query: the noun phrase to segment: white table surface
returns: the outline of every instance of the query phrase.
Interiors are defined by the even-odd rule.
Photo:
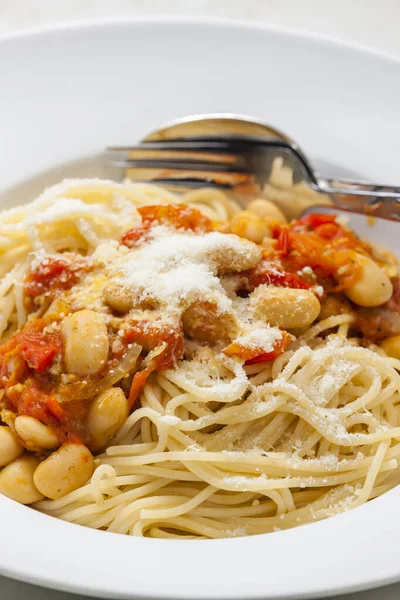
[[[155,15],[173,15],[210,16],[226,18],[251,20],[329,36],[349,42],[356,43],[400,58],[400,37],[399,33],[400,11],[400,0],[94,0],[0,0],[0,34],[38,26],[64,22],[112,17]],[[0,576],[0,600],[84,600],[88,598],[49,590],[10,580]],[[370,591],[341,596],[342,600],[400,600],[400,584]]]

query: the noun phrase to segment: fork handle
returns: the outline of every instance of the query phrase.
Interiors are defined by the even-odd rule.
[[[377,198],[391,198],[400,200],[400,187],[394,186],[381,185],[367,182],[348,179],[343,179],[341,180],[318,177],[318,188],[326,193],[333,193],[348,194],[358,196],[365,196]]]
[[[392,220],[400,221],[400,188],[395,186],[379,185],[360,181],[345,179],[341,180],[335,179],[329,179],[317,176],[316,186],[313,185],[317,190],[331,195],[332,200],[340,209],[358,212]]]

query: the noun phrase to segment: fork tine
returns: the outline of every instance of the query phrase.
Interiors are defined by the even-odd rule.
[[[216,180],[212,177],[200,178],[197,176],[192,177],[185,173],[179,177],[172,177],[168,174],[165,175],[159,174],[152,177],[146,176],[141,170],[141,177],[138,172],[136,177],[127,177],[136,183],[150,183],[161,186],[174,193],[182,193],[204,188],[213,189],[234,193],[235,197],[246,198],[259,196],[261,191],[260,186],[250,179],[241,181]]]
[[[229,152],[236,151],[244,152],[248,151],[253,152],[257,149],[274,147],[277,148],[292,148],[289,143],[282,140],[258,136],[222,135],[217,137],[213,136],[196,136],[184,138],[178,138],[156,141],[143,142],[134,146],[122,147],[109,147],[108,150],[115,152],[129,152],[134,150],[157,149],[162,149],[172,151],[177,150],[202,152],[206,151],[215,150],[219,152]]]
[[[216,172],[254,174],[264,179],[267,174],[266,164],[272,166],[273,159],[278,156],[282,156],[291,163],[291,167],[295,175],[299,174],[307,180],[313,181],[313,176],[300,151],[285,141],[275,139],[253,136],[235,136],[229,135],[218,137],[195,137],[183,139],[171,139],[152,142],[144,142],[132,147],[113,147],[108,149],[112,153],[125,153],[124,161],[117,159],[114,163],[114,167],[133,168],[162,168],[182,170],[188,169],[201,171],[211,169]]]
[[[248,174],[253,172],[249,167],[247,157],[230,153],[221,153],[217,151],[204,150],[200,152],[197,150],[188,150],[184,151],[179,149],[164,148],[160,149],[150,149],[144,144],[137,147],[132,148],[127,151],[120,150],[116,152],[110,152],[111,156],[110,164],[114,167],[128,169],[171,169],[177,171],[196,171],[207,172],[211,170],[216,173],[239,173]],[[120,158],[120,154],[125,154],[124,158]],[[113,154],[117,156],[113,159]]]
[[[231,189],[235,186],[228,183],[218,182],[210,180],[211,181],[206,181],[202,179],[199,179],[187,177],[179,179],[175,178],[164,178],[160,177],[151,180],[151,182],[157,185],[167,186],[171,189],[176,188],[180,190],[183,188],[196,189],[203,189],[205,186],[209,188],[227,190]]]
[[[126,159],[150,159],[154,158],[161,159],[193,159],[193,161],[205,161],[210,163],[231,164],[237,164],[241,161],[241,157],[237,155],[223,154],[215,152],[207,152],[186,151],[174,150],[170,151],[167,149],[159,149],[153,150],[148,148],[137,150],[133,149],[126,153],[127,155]]]
[[[110,165],[120,168],[130,169],[135,168],[148,169],[165,169],[199,171],[209,171],[210,169],[215,172],[222,173],[238,173],[249,174],[253,171],[249,168],[228,164],[223,164],[216,162],[198,162],[191,159],[187,159],[182,163],[182,159],[174,160],[172,159],[168,160],[155,158],[153,159],[130,159],[119,161],[112,161]]]
[[[246,157],[240,156],[230,153],[221,153],[218,151],[211,151],[185,150],[167,148],[157,149],[150,149],[144,144],[139,146],[125,150],[109,151],[109,164],[113,167],[127,169],[163,169],[184,170],[199,171],[232,172],[248,173],[252,171],[248,168]],[[120,155],[125,155],[121,159]]]
[[[254,178],[253,174],[232,172],[217,172],[211,169],[198,171],[189,169],[174,169],[139,168],[126,169],[126,176],[135,181],[149,181],[154,182],[162,180],[175,181],[184,180],[197,181],[201,181],[203,185],[212,183],[226,187],[232,187],[240,185],[246,185],[253,184]]]
[[[111,161],[113,167],[125,169],[128,177],[135,181],[150,181],[161,184],[176,179],[186,180],[187,187],[198,181],[205,185],[212,183],[219,186],[255,188],[264,185],[271,172],[273,161],[277,156],[282,156],[293,160],[293,155],[297,156],[297,161],[303,168],[307,166],[298,149],[283,140],[256,136],[224,135],[218,136],[200,136],[152,141],[146,141],[130,147],[109,147],[108,152],[119,157]],[[299,164],[297,169],[293,168],[293,172],[299,172]],[[123,152],[125,157],[120,158]]]

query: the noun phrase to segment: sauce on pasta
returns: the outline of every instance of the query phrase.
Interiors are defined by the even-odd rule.
[[[359,239],[337,214],[315,213],[291,221],[266,198],[254,201],[245,212],[233,200],[218,191],[202,190],[178,197],[155,186],[86,180],[66,182],[48,190],[34,202],[0,214],[2,265],[0,275],[0,492],[46,513],[82,525],[126,534],[170,538],[218,538],[269,532],[319,520],[373,499],[399,483],[400,391],[400,311],[397,261],[393,256]]]

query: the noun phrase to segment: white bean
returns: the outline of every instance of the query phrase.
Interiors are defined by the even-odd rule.
[[[230,222],[230,232],[258,244],[260,244],[264,238],[272,238],[272,231],[268,224],[255,214],[246,209],[234,215]]]
[[[137,297],[132,289],[122,284],[112,280],[103,290],[103,296],[106,303],[114,310],[120,313],[126,314],[128,312],[133,308],[139,308],[143,310],[156,308],[158,304],[157,299],[149,296],[142,298]]]
[[[39,460],[33,456],[26,455],[17,459],[4,468],[0,473],[0,493],[22,504],[30,504],[44,498],[43,494],[39,492],[34,483],[33,478],[35,470],[39,464]]]
[[[249,211],[264,219],[275,221],[281,224],[286,224],[287,220],[281,209],[270,201],[261,198],[253,201],[249,203],[248,208]]]
[[[218,310],[218,305],[214,302],[203,300],[199,300],[186,309],[182,316],[182,323],[185,334],[191,338],[202,341],[213,343],[219,341],[228,342],[233,339],[238,335],[238,324],[234,315],[228,311],[224,313]]]
[[[64,346],[64,359],[67,370],[71,373],[82,376],[92,375],[100,371],[107,361],[109,348],[109,342],[107,328],[102,316],[94,311],[88,310],[82,310],[68,316],[63,323],[61,333]]]
[[[23,415],[17,417],[14,424],[17,434],[23,441],[25,446],[30,450],[45,449],[49,450],[57,448],[60,444],[58,437],[52,429],[31,416]]]
[[[86,484],[93,472],[94,468],[93,456],[85,445],[73,443],[65,443],[56,451],[52,453],[49,457],[39,464],[34,473],[34,482],[38,490],[45,496],[52,499],[60,498]]]
[[[133,294],[129,287],[123,285],[123,284],[113,281],[111,281],[104,289],[103,294],[105,302],[113,309],[121,313],[127,313],[133,306]]]
[[[250,296],[250,305],[256,318],[283,329],[292,329],[309,325],[318,317],[321,307],[319,301],[312,292],[306,290],[277,287],[270,287],[266,285],[259,285]]]
[[[380,267],[374,261],[367,257],[360,254],[356,253],[355,261],[361,268],[360,276],[356,282],[349,287],[345,289],[345,293],[349,299],[360,306],[367,307],[374,307],[383,304],[389,300],[393,293],[393,286],[390,280]]]
[[[105,446],[109,440],[113,438],[126,420],[129,413],[128,402],[122,389],[111,387],[99,395],[92,403],[89,409],[87,417],[87,424],[90,437],[92,450],[96,451]]]
[[[393,358],[400,359],[400,336],[398,335],[396,336],[392,336],[385,339],[380,345],[380,346],[388,356]]]
[[[5,466],[11,463],[16,459],[22,454],[24,450],[22,446],[18,441],[14,434],[8,426],[0,426],[0,467]]]
[[[232,245],[228,244],[222,253],[217,245],[214,250],[211,247],[207,254],[209,258],[215,263],[219,275],[230,272],[238,272],[247,270],[257,265],[262,256],[259,246],[243,237],[239,241],[235,235],[231,234],[226,234],[226,240],[231,237]]]

